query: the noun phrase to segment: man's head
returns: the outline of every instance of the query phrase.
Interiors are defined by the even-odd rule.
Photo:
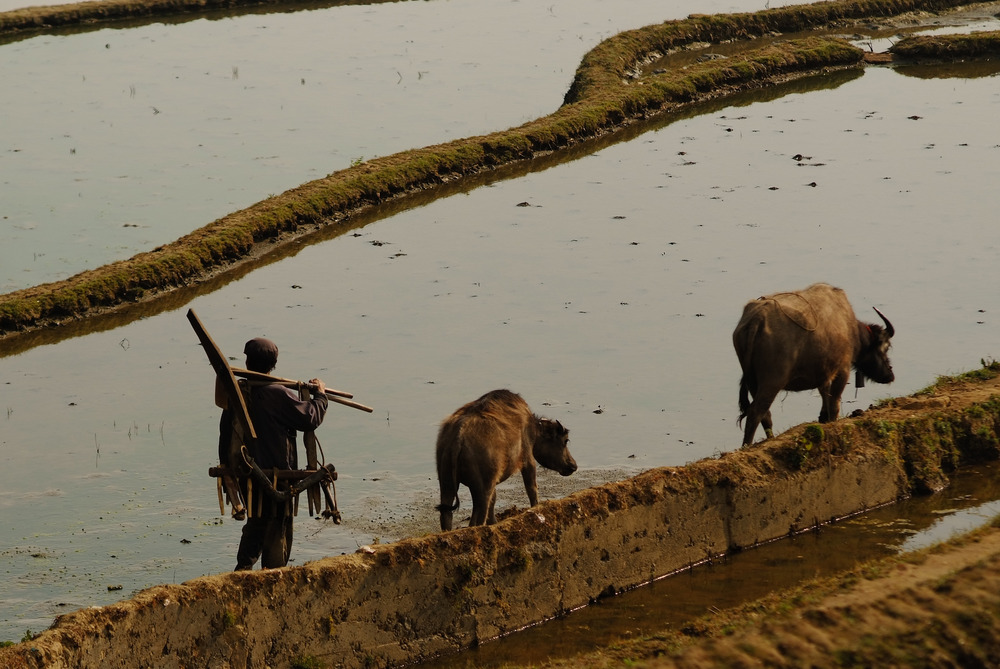
[[[276,365],[278,356],[278,347],[274,342],[268,339],[259,337],[249,340],[246,344],[244,350],[247,368],[252,371],[266,374],[273,370]]]

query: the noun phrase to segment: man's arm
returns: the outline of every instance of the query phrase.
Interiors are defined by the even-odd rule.
[[[307,401],[299,400],[296,390],[274,384],[261,388],[258,392],[262,391],[266,392],[269,398],[267,402],[272,408],[272,413],[280,424],[289,429],[303,432],[316,429],[323,422],[328,406],[328,400],[325,394],[317,394],[311,399]]]

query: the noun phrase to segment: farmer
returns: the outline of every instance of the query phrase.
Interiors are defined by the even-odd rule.
[[[261,469],[293,469],[296,463],[296,431],[314,431],[323,421],[328,405],[324,381],[313,379],[308,383],[315,388],[311,400],[301,400],[295,390],[278,384],[271,384],[253,387],[249,393],[248,411],[258,439],[249,453]],[[236,570],[250,570],[260,557],[262,568],[285,567],[289,558],[293,536],[291,504],[278,502],[262,491],[260,513],[252,513],[244,526],[237,556]],[[278,349],[275,343],[265,338],[253,338],[245,344],[246,368],[252,371],[267,374],[275,368],[278,356]],[[286,485],[279,480],[278,486]]]

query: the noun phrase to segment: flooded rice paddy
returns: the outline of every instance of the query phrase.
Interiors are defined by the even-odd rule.
[[[678,465],[738,447],[736,396],[739,370],[729,337],[746,299],[826,280],[846,289],[860,318],[873,318],[876,305],[894,322],[896,384],[845,391],[845,413],[884,397],[915,392],[942,374],[967,370],[998,354],[996,183],[1000,174],[997,69],[951,67],[943,70],[875,69],[816,78],[695,109],[561,164],[412,208],[311,246],[170,310],[118,326],[7,354],[0,366],[0,640],[40,630],[58,613],[128,597],[136,589],[232,569],[240,526],[220,516],[212,478],[218,414],[212,403],[212,372],[183,313],[193,307],[224,351],[236,358],[248,337],[270,336],[282,347],[277,374],[300,378],[318,376],[376,409],[373,415],[334,405],[319,435],[327,460],[336,464],[343,526],[298,517],[293,564],[355,550],[359,545],[437,530],[433,442],[438,422],[459,405],[494,387],[519,391],[537,412],[557,418],[571,429],[571,447],[582,470],[572,477],[541,476],[543,499],[661,465]],[[351,139],[289,169],[252,177],[240,170],[250,155],[273,155],[246,126],[232,172],[204,159],[193,170],[170,170],[106,192],[108,211],[152,205],[180,229],[157,231],[164,242],[223,213],[295,184],[368,156],[503,127],[551,111],[560,101],[584,46],[535,92],[527,80],[559,58],[535,51],[531,66],[490,62],[498,81],[524,79],[524,101],[512,83],[478,106],[462,91],[440,89],[424,100],[425,130],[404,129],[395,141],[383,137],[391,122],[357,114],[364,130],[328,129]],[[776,430],[816,418],[820,399],[805,392],[780,399],[774,407]],[[394,3],[395,9],[435,9],[439,23],[456,8],[478,16],[467,3]],[[120,238],[124,256],[159,240],[124,241],[132,229],[115,219],[109,238]],[[0,47],[5,50],[92,39],[85,35],[35,38]],[[89,267],[103,262],[102,241],[66,256]],[[4,253],[26,259],[34,244],[5,231]],[[603,24],[608,5],[596,2],[572,23]],[[535,4],[473,3],[502,17]],[[519,482],[504,485],[502,505],[526,504]],[[213,22],[148,26],[166,33],[208,29]],[[245,83],[246,65],[234,80],[229,57],[217,84]],[[131,31],[110,31],[97,45],[136,38]],[[299,147],[319,144],[319,120]],[[202,197],[197,213],[174,209]],[[301,152],[278,138],[270,140],[289,154]],[[100,217],[78,213],[81,227]],[[155,163],[158,147],[146,147],[146,158]],[[448,41],[439,33],[413,40]],[[211,173],[231,185],[206,183]]]
[[[100,28],[74,34],[41,35],[0,45],[4,101],[0,114],[0,226],[5,242],[0,248],[0,291],[5,292],[63,278],[164,244],[229,213],[362,160],[511,127],[553,112],[561,103],[583,54],[598,42],[622,30],[686,15],[687,11],[734,11],[729,1],[685,2],[666,17],[659,2],[463,0],[451,2],[392,2],[270,14],[216,15],[211,19],[156,22],[128,29]]]

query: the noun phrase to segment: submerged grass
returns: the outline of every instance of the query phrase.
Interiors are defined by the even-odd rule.
[[[891,16],[914,11],[938,11],[962,5],[958,0],[848,0],[787,7],[746,14],[700,15],[621,33],[599,44],[585,56],[561,107],[552,114],[516,128],[362,162],[224,217],[171,243],[124,260],[78,274],[68,279],[0,295],[0,335],[55,325],[68,318],[82,318],[157,296],[212,275],[297,235],[326,226],[343,225],[350,217],[394,198],[561,149],[679,105],[830,68],[861,66],[864,53],[840,39],[815,37],[782,42],[729,58],[639,78],[630,74],[645,61],[692,43],[727,41],[828,26],[871,17]],[[102,1],[0,13],[0,35],[86,22],[270,4],[265,2],[171,0],[149,3]]]

